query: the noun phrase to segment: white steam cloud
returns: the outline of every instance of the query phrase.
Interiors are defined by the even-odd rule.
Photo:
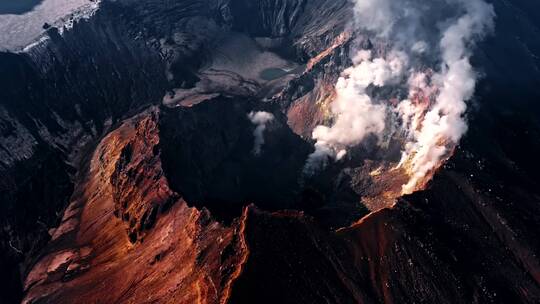
[[[402,75],[407,62],[405,54],[397,51],[389,54],[387,59],[379,58],[372,59],[371,50],[360,50],[353,59],[355,65],[345,70],[336,85],[336,99],[331,106],[331,111],[335,119],[333,127],[317,126],[314,130],[312,136],[316,141],[316,151],[309,156],[306,171],[309,172],[317,169],[325,163],[320,161],[332,157],[339,160],[346,154],[346,148],[357,145],[369,134],[382,135],[385,129],[386,107],[381,104],[374,104],[366,90],[370,85],[381,87],[390,82],[396,82]]]
[[[273,114],[266,112],[262,111],[254,112],[253,111],[248,114],[248,118],[256,127],[253,132],[254,138],[254,143],[253,152],[255,155],[259,155],[261,151],[261,148],[265,141],[264,138],[264,132],[266,128],[267,123],[271,122],[274,118]]]
[[[473,97],[477,76],[470,63],[471,49],[474,43],[493,27],[494,12],[493,7],[482,0],[355,0],[355,21],[357,28],[373,42],[374,47],[369,50],[358,50],[353,59],[353,66],[345,70],[336,85],[337,96],[331,106],[332,126],[319,126],[314,129],[312,136],[316,141],[316,151],[308,158],[305,171],[312,172],[323,166],[328,159],[339,159],[346,155],[347,149],[356,146],[368,135],[374,135],[380,139],[384,136],[392,136],[403,141],[402,159],[398,166],[404,168],[410,177],[408,183],[403,186],[402,193],[409,193],[417,189],[451,152],[468,128],[464,116],[467,107],[466,102]],[[399,96],[408,96],[401,101]]]

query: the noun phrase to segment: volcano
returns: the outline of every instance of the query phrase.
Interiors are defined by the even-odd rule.
[[[435,0],[428,3],[418,0],[100,0],[82,1],[44,0],[0,4],[0,303],[540,303],[540,164],[540,109],[536,102],[540,99],[540,4],[525,0]]]

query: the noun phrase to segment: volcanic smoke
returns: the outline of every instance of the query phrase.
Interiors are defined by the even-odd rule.
[[[396,168],[403,168],[410,178],[402,188],[402,193],[407,194],[423,187],[432,174],[450,155],[467,129],[465,114],[468,102],[473,96],[478,75],[469,62],[474,44],[493,28],[495,15],[493,7],[482,0],[436,0],[427,2],[422,0],[355,0],[355,28],[359,33],[359,39],[369,39],[373,48],[354,50],[353,65],[344,71],[335,86],[336,97],[331,106],[332,124],[328,126],[317,126],[311,135],[315,142],[315,152],[310,155],[307,161],[305,171],[309,173],[322,168],[329,159],[339,160],[344,157],[349,149],[359,144],[369,135],[376,136],[381,143],[383,138],[392,137],[402,142],[402,158]],[[396,99],[400,101],[392,104],[387,101]],[[371,88],[386,88],[389,90],[375,90]],[[388,95],[373,93],[383,91]]]
[[[258,156],[261,152],[261,148],[265,141],[264,138],[264,132],[266,128],[267,123],[271,122],[274,118],[273,114],[266,112],[262,111],[254,112],[253,111],[248,114],[248,119],[256,126],[253,132],[254,138],[254,142],[253,153]]]

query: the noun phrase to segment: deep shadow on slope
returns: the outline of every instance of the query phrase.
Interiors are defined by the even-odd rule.
[[[238,216],[243,206],[252,203],[265,210],[297,209],[313,213],[327,203],[330,198],[330,192],[336,190],[331,187],[315,189],[311,183],[304,183],[303,169],[308,155],[313,151],[312,146],[290,130],[280,112],[276,111],[274,107],[257,105],[254,101],[239,97],[233,98],[220,97],[188,108],[162,108],[160,116],[160,148],[164,171],[173,189],[184,197],[186,201],[200,208],[208,208],[214,216],[228,221]],[[262,110],[273,112],[275,119],[268,123],[263,135],[265,141],[260,154],[253,153],[254,139],[253,132],[256,126],[248,120],[248,112]],[[350,205],[361,209],[358,196],[351,196],[349,200]],[[318,183],[332,185],[333,174]]]

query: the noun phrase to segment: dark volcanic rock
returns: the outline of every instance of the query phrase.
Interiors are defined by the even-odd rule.
[[[160,144],[164,169],[173,189],[182,194],[187,201],[199,207],[205,207],[211,210],[213,214],[230,219],[239,215],[246,202],[252,202],[262,207],[272,209],[293,208],[299,199],[301,177],[305,159],[313,151],[310,146],[291,131],[279,116],[269,123],[263,135],[265,142],[259,154],[253,153],[254,139],[253,132],[256,126],[249,121],[248,114],[252,111],[256,111],[249,100],[229,98],[219,98],[188,108],[162,109],[160,121]],[[278,111],[275,116],[281,115]]]
[[[507,202],[483,192],[481,184],[476,180],[464,183],[468,178],[448,169],[437,175],[428,190],[403,198],[393,209],[385,209],[369,215],[350,227],[331,233],[325,231],[309,218],[300,213],[281,213],[267,214],[252,210],[247,218],[246,241],[249,251],[249,257],[240,276],[235,283],[231,299],[232,303],[250,303],[254,301],[262,303],[399,303],[536,303],[540,298],[540,289],[538,279],[538,249],[535,237],[527,233],[530,229],[521,230],[523,224],[532,220],[529,227],[538,227],[538,219],[529,219],[536,207],[523,202],[529,209],[529,215],[503,213],[502,209]]]

